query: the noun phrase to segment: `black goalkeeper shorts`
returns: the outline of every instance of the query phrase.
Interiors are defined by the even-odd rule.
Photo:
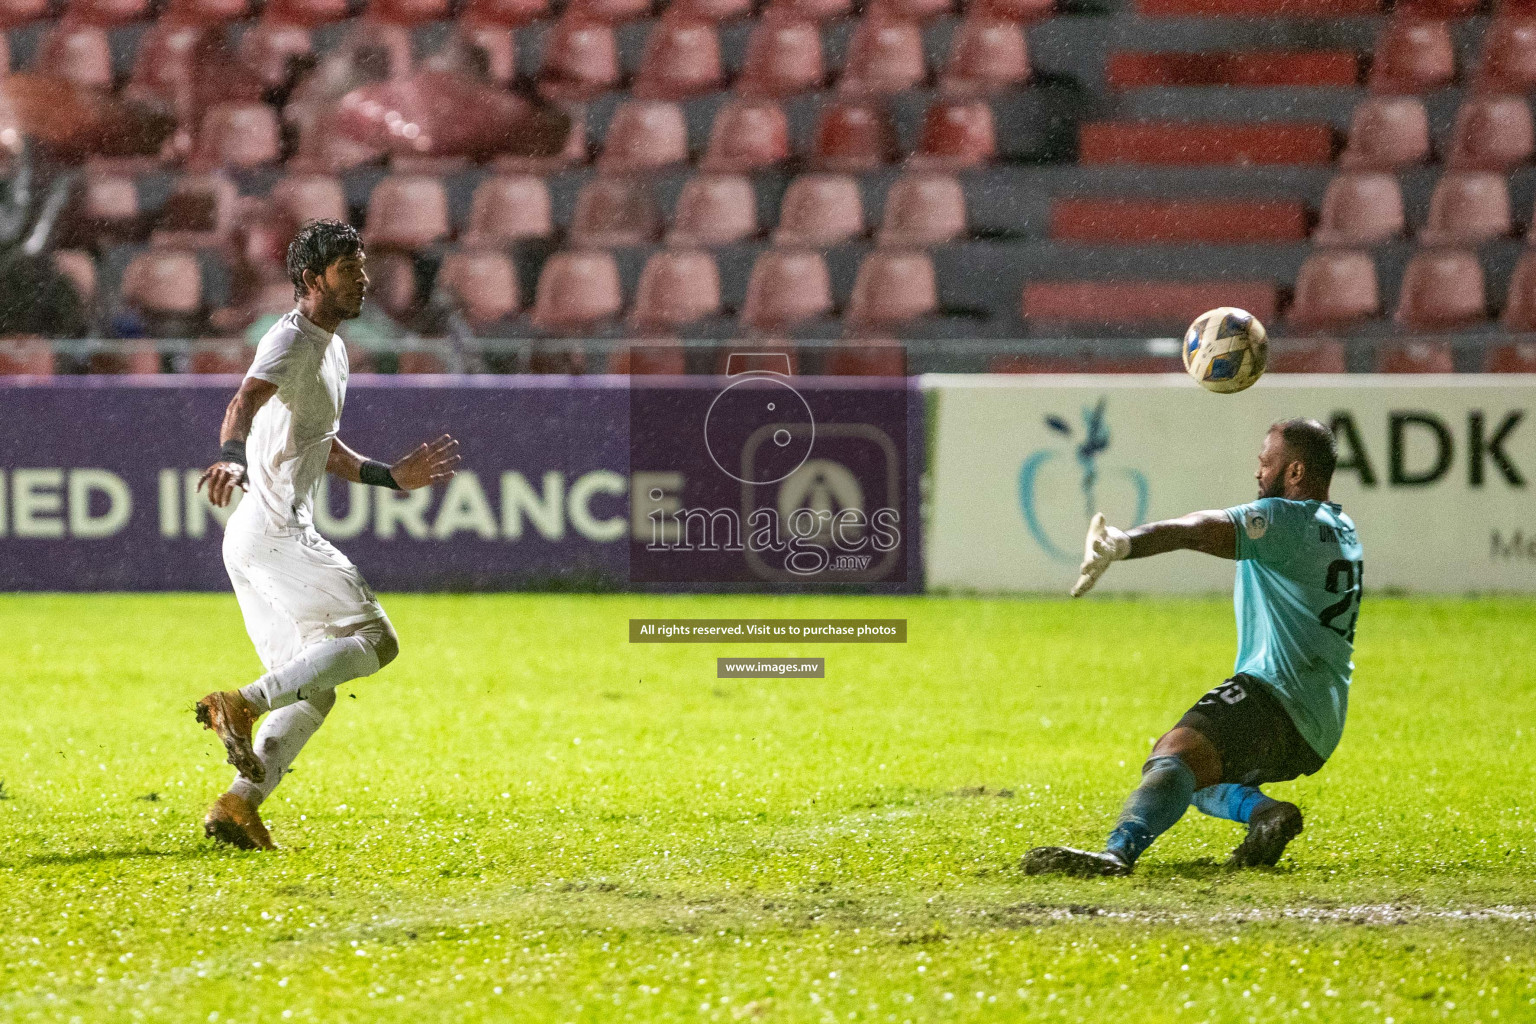
[[[1222,782],[1254,786],[1264,783],[1287,781],[1317,772],[1325,763],[1300,734],[1288,713],[1262,682],[1240,673],[1206,693],[1177,723],[1196,730],[1210,740],[1222,758]]]

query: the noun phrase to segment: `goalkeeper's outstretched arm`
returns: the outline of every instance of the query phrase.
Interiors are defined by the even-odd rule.
[[[1226,513],[1218,509],[1193,513],[1180,518],[1150,523],[1125,531],[1109,526],[1102,513],[1095,515],[1091,523],[1085,545],[1085,554],[1078,579],[1070,592],[1074,598],[1089,591],[1113,561],[1129,558],[1139,558],[1177,550],[1193,550],[1229,559],[1236,558],[1236,529]]]
[[[1192,513],[1182,517],[1138,526],[1125,532],[1131,543],[1126,558],[1135,559],[1177,550],[1192,550],[1228,559],[1236,558],[1236,532],[1234,524],[1225,512],[1220,510],[1208,510]]]

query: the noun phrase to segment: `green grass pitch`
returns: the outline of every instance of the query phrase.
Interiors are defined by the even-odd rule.
[[[1038,842],[1100,843],[1153,738],[1228,670],[1234,642],[1229,601],[1033,601],[595,596],[397,596],[385,599],[402,637],[402,658],[378,677],[345,687],[336,711],[266,809],[280,853],[218,850],[200,836],[200,814],[229,778],[219,747],[192,719],[193,700],[260,671],[230,596],[0,596],[0,1021],[414,1022],[547,1021],[1311,1021],[1536,1021],[1536,602],[1368,599],[1360,621],[1354,699],[1342,748],[1318,776],[1271,789],[1303,806],[1308,826],[1278,870],[1231,873],[1220,867],[1240,827],[1191,814],[1148,853],[1134,878],[1084,881],[1024,877],[1019,856]],[[773,647],[626,644],[626,619],[642,615],[908,617],[909,644]],[[825,654],[826,680],[715,680],[717,654]]]

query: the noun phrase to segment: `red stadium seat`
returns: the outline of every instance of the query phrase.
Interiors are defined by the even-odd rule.
[[[473,25],[484,25],[511,28],[519,27],[541,19],[546,15],[549,9],[549,0],[468,0],[460,16],[462,22]]]
[[[47,17],[49,10],[48,0],[0,0],[0,30],[18,28]]]
[[[606,248],[640,245],[657,240],[662,231],[662,219],[648,180],[642,177],[620,177],[599,175],[583,186],[578,197],[570,228],[571,243],[580,248]]]
[[[1481,67],[1476,78],[1476,87],[1481,91],[1494,94],[1521,94],[1536,89],[1536,18],[1495,18],[1486,30],[1483,39]]]
[[[348,222],[350,218],[344,191],[339,179],[329,175],[311,174],[292,174],[274,183],[270,194],[274,209],[283,214],[295,225],[301,225],[311,220],[331,219]]]
[[[743,325],[754,330],[770,331],[787,329],[807,320],[829,315],[833,307],[830,279],[827,267],[821,255],[813,251],[772,249],[761,253],[752,269],[740,318]]]
[[[292,25],[310,28],[344,20],[349,14],[348,0],[268,0],[263,10],[263,20],[274,25]]]
[[[169,196],[161,209],[151,240],[153,244],[164,247],[193,249],[220,245],[227,241],[235,226],[240,200],[238,187],[227,175],[217,172],[185,175],[176,181]]]
[[[1419,238],[1422,243],[1433,245],[1476,245],[1512,233],[1511,204],[1505,177],[1493,172],[1451,171],[1442,176],[1436,186],[1431,200],[1428,220]]]
[[[89,308],[96,303],[98,282],[95,261],[90,252],[74,249],[66,250],[62,249],[53,251],[51,261],[55,271],[67,279],[84,305]]]
[[[1514,344],[1493,346],[1486,354],[1484,372],[1495,373],[1513,373],[1536,374],[1536,343],[1518,343]]]
[[[206,29],[200,27],[158,22],[146,29],[139,39],[127,92],[132,97],[149,97],[174,106],[178,115],[186,114],[181,105],[190,99],[197,74],[197,63],[200,48],[206,45]]]
[[[813,22],[763,19],[753,26],[740,75],[736,82],[736,90],[744,97],[784,97],[819,88],[825,76],[820,31]]]
[[[662,101],[628,100],[619,105],[610,123],[597,164],[600,170],[611,173],[643,173],[687,162],[689,154],[687,132],[682,109],[677,103]]]
[[[823,106],[816,126],[812,158],[813,165],[822,170],[854,172],[874,170],[899,159],[900,149],[895,126],[887,109],[878,103],[850,100],[832,102]]]
[[[735,99],[728,102],[716,112],[707,149],[700,166],[706,171],[728,173],[745,172],[769,168],[789,158],[791,154],[788,121],[782,108],[773,100]]]
[[[498,173],[519,174],[551,175],[568,168],[585,164],[589,155],[585,124],[580,111],[576,110],[565,146],[560,153],[549,156],[526,156],[505,154],[494,158],[493,167]]]
[[[880,376],[901,377],[907,375],[905,347],[895,340],[880,338],[861,338],[847,341],[828,351],[823,366],[823,374],[843,376]]]
[[[846,60],[838,82],[839,92],[851,95],[886,95],[902,92],[922,84],[926,78],[921,28],[916,22],[867,17],[859,22],[852,35]]]
[[[572,18],[567,16],[555,24],[548,37],[538,78],[539,93],[547,98],[563,100],[587,100],[618,86],[620,75],[617,41],[611,26],[597,22]]]
[[[1298,271],[1294,302],[1288,314],[1287,323],[1292,329],[1303,331],[1336,330],[1349,327],[1380,315],[1380,300],[1375,265],[1369,253],[1363,251],[1323,249],[1309,255]]]
[[[188,356],[187,372],[193,374],[244,374],[251,364],[254,353],[239,340],[228,339],[216,341],[200,342],[194,346]]]
[[[55,361],[51,344],[48,340],[32,336],[8,335],[0,338],[0,376],[29,375],[52,376],[55,371]]]
[[[735,342],[717,352],[715,373],[732,375],[757,370],[782,373],[786,368],[791,376],[799,371],[799,356],[793,341],[770,337],[760,336],[751,340]]]
[[[875,17],[924,23],[940,16],[952,13],[954,5],[953,0],[870,0],[865,9],[867,17]]]
[[[1379,14],[1379,0],[1135,0],[1135,11],[1145,17],[1178,17],[1229,18],[1240,17],[1271,18],[1284,17],[1325,19]]]
[[[397,374],[444,374],[449,372],[448,364],[439,351],[428,351],[420,349],[415,349],[400,352],[397,357]]]
[[[1172,200],[1087,197],[1054,200],[1051,207],[1050,234],[1052,238],[1082,242],[1113,244],[1131,242],[1163,243],[1180,242],[1207,242],[1227,244],[1292,241],[1305,239],[1307,214],[1303,203],[1259,200]]]
[[[933,102],[926,112],[917,149],[909,161],[913,167],[943,170],[956,170],[980,166],[991,161],[996,153],[995,131],[991,106],[983,100],[949,100],[941,98]]]
[[[368,245],[411,250],[424,247],[445,239],[450,233],[447,194],[438,178],[421,175],[393,175],[380,180],[369,197],[365,219],[364,238]]]
[[[132,177],[112,174],[98,170],[87,173],[81,178],[75,215],[71,226],[93,243],[103,237],[126,238],[140,233],[140,212],[137,187]]]
[[[931,258],[924,252],[916,250],[896,250],[876,249],[861,262],[845,319],[854,324],[892,327],[937,312],[938,303],[936,275]]]
[[[718,37],[712,24],[701,22],[690,22],[667,18],[654,24],[647,39],[646,50],[632,89],[634,96],[644,99],[684,99],[719,90],[724,78]]]
[[[1261,51],[1214,53],[1156,52],[1119,52],[1111,54],[1106,70],[1106,83],[1111,90],[1120,91],[1159,86],[1248,86],[1355,87],[1359,74],[1359,60],[1352,50],[1267,50]]]
[[[151,341],[128,341],[119,343],[110,350],[92,353],[87,360],[88,371],[93,374],[157,374],[163,371],[163,359],[155,343]]]
[[[1201,313],[1221,305],[1230,305],[1247,310],[1264,322],[1273,321],[1277,306],[1277,290],[1272,282],[1245,281],[1162,282],[1152,281],[1037,281],[1024,283],[1021,311],[1027,322],[1050,325],[1078,325],[1177,326],[1180,330]]]
[[[437,277],[438,286],[473,329],[495,324],[517,313],[520,303],[517,272],[510,258],[502,251],[482,249],[454,251],[445,256]]]
[[[579,332],[618,317],[623,305],[617,264],[610,253],[570,250],[554,253],[545,264],[539,278],[532,315],[534,325],[543,330],[559,333]]]
[[[522,239],[551,237],[555,230],[548,186],[542,178],[531,175],[503,175],[483,179],[473,194],[467,225],[463,237],[464,244],[472,246],[489,246],[502,245]]]
[[[893,183],[886,197],[882,225],[876,238],[882,245],[909,246],[937,245],[963,237],[967,229],[965,194],[959,182],[953,175],[928,172],[912,172],[902,176]]]
[[[1475,253],[1454,249],[1433,249],[1419,252],[1409,262],[1404,272],[1395,322],[1404,328],[1422,331],[1453,331],[1476,325],[1487,317],[1487,309],[1482,268]]]
[[[68,15],[70,22],[100,26],[113,26],[147,18],[150,14],[150,0],[70,0]],[[19,3],[15,0],[9,0],[10,4],[29,9],[30,4]]]
[[[1290,165],[1323,164],[1332,162],[1332,130],[1327,124],[1295,123],[1175,122],[1170,123],[1105,121],[1084,124],[1079,132],[1079,162],[1085,164],[1145,164],[1175,166],[1221,165]]]
[[[796,22],[801,21],[809,21],[817,23],[847,16],[853,12],[854,5],[853,0],[768,0],[762,11],[763,20],[772,20]]]
[[[112,59],[106,30],[94,25],[59,23],[50,27],[43,35],[33,62],[33,71],[51,74],[85,88],[110,91],[114,83]]]
[[[666,241],[673,246],[717,246],[752,238],[757,232],[756,203],[751,180],[745,176],[702,174],[689,179],[684,185],[676,206],[672,228]]]
[[[686,351],[680,340],[673,338],[647,338],[614,350],[609,356],[608,373],[632,375],[683,375],[687,373]]]
[[[313,45],[309,30],[301,26],[268,23],[263,21],[250,26],[241,37],[238,52],[241,61],[267,89],[279,89],[292,83],[300,62],[313,54]]]
[[[1502,326],[1514,332],[1536,333],[1536,252],[1527,252],[1516,264],[1508,287],[1505,306],[1501,321]]]
[[[1384,172],[1359,171],[1343,173],[1331,181],[1326,192],[1313,241],[1320,245],[1373,245],[1401,236],[1405,229],[1404,203],[1398,180],[1394,175]]]
[[[1369,84],[1373,91],[1384,94],[1407,93],[1425,93],[1451,84],[1455,77],[1455,58],[1453,44],[1448,24],[1443,21],[1429,21],[1400,17],[1391,22],[1378,44]]]
[[[426,63],[426,69],[457,72],[505,86],[511,84],[515,77],[516,67],[516,49],[512,30],[499,26],[458,22],[445,44]]]
[[[1267,373],[1322,373],[1341,374],[1347,372],[1346,349],[1338,340],[1324,339],[1296,340],[1290,339],[1272,339],[1269,344]]]
[[[721,299],[718,269],[713,258],[708,252],[696,250],[656,252],[646,263],[638,285],[630,325],[638,330],[664,330],[682,327],[719,312]]]
[[[857,180],[847,175],[827,174],[806,174],[790,182],[782,201],[778,227],[774,235],[774,242],[779,245],[816,247],[833,245],[861,235],[865,229],[862,201]]]
[[[715,23],[721,23],[749,16],[753,8],[752,0],[674,0],[666,7],[666,16],[671,17]]]
[[[450,0],[369,0],[368,17],[382,23],[413,27],[448,18],[450,14]]]
[[[191,253],[170,249],[151,248],[135,256],[124,269],[120,292],[123,299],[137,309],[150,313],[191,314],[199,312],[202,306],[202,274],[199,262]]]
[[[248,0],[171,0],[161,15],[162,20],[189,24],[222,25],[228,22],[244,20],[251,14]]]
[[[368,260],[367,271],[370,280],[368,296],[371,303],[402,324],[413,323],[421,302],[420,283],[417,275],[415,258],[408,253],[394,249],[385,248],[371,252]]]
[[[1402,344],[1386,345],[1377,350],[1376,371],[1382,373],[1450,374],[1454,372],[1454,355],[1452,345],[1442,342],[1414,341]]]
[[[971,0],[966,9],[969,16],[1026,23],[1042,20],[1051,16],[1054,10],[1055,0]]]
[[[619,24],[647,17],[651,7],[650,0],[568,0],[567,13],[583,19]]]
[[[1474,16],[1483,5],[1483,0],[1396,0],[1393,10],[1397,15],[1420,19],[1453,19]]]
[[[1482,96],[1468,99],[1457,112],[1448,164],[1459,169],[1507,171],[1511,166],[1528,162],[1536,145],[1530,109],[1524,98],[1517,96]]]
[[[1029,78],[1030,70],[1024,33],[1018,25],[1010,22],[967,19],[958,26],[952,38],[948,61],[940,78],[941,87],[951,93],[984,95],[1024,84]]]
[[[1422,102],[1415,97],[1370,97],[1360,103],[1353,112],[1347,145],[1340,157],[1340,163],[1345,169],[1390,170],[1424,163],[1430,157],[1430,139],[1427,113]]]
[[[189,164],[192,169],[237,168],[246,169],[275,164],[281,157],[280,129],[274,108],[261,103],[219,103],[210,107],[204,117]]]

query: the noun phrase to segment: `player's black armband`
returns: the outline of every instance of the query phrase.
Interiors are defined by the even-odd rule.
[[[247,467],[246,444],[243,440],[231,439],[221,445],[219,461],[235,463],[243,467]]]
[[[361,482],[367,485],[385,487],[396,490],[403,490],[395,480],[388,464],[375,460],[364,460],[359,469],[359,477]]]

